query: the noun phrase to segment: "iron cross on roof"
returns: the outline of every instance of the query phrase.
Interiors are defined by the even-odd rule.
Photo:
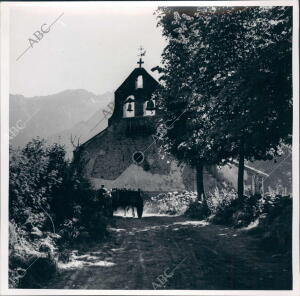
[[[140,58],[138,62],[136,63],[139,64],[140,69],[141,68],[143,63],[144,63],[142,59],[143,55],[144,57],[146,53],[146,51],[141,45],[139,49],[139,53],[138,55]]]

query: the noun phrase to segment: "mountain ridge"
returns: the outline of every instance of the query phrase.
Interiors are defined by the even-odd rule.
[[[72,132],[76,137],[79,134],[85,133],[90,129],[92,129],[95,122],[103,120],[104,115],[101,111],[113,100],[113,92],[105,92],[104,94],[98,95],[83,89],[76,89],[74,90],[65,90],[52,95],[28,97],[18,94],[17,95],[11,94],[10,97],[10,144],[14,147],[23,146],[33,138],[38,136],[47,140],[51,143],[60,137],[63,138],[63,144],[67,144],[67,150],[69,150],[68,140],[64,137],[68,131]],[[99,128],[103,128],[104,126],[96,127],[96,132],[100,132]],[[16,128],[21,125],[23,128]],[[83,125],[87,128],[82,129]]]

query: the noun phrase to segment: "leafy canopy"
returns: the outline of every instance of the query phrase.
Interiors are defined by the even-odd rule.
[[[158,25],[162,28],[162,32],[168,43],[162,55],[162,67],[157,68],[161,74],[162,88],[156,93],[160,109],[163,110],[164,120],[172,123],[163,140],[163,147],[178,158],[193,165],[198,162],[211,163],[223,163],[238,155],[242,137],[246,159],[267,159],[278,153],[278,145],[282,142],[290,142],[292,119],[291,74],[291,7],[243,7],[221,8],[209,7],[193,8],[163,7],[158,9]]]

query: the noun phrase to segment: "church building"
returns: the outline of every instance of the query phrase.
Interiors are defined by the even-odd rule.
[[[153,137],[156,131],[159,115],[155,101],[151,96],[160,84],[142,67],[143,62],[140,58],[138,67],[133,70],[127,78],[117,89],[114,94],[114,111],[109,119],[107,128],[102,131],[78,147],[77,151],[81,156],[85,158],[85,165],[84,172],[95,188],[99,188],[103,184],[108,188],[123,188],[140,189],[147,192],[152,193],[172,191],[195,190],[195,171],[187,166],[179,165],[177,161],[168,157],[163,157],[159,152],[159,148],[158,144]]]

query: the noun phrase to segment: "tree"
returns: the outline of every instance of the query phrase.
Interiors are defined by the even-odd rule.
[[[193,34],[189,34],[192,30],[194,23],[194,18],[189,16],[188,14],[192,15],[197,12],[195,8],[187,9],[180,9],[180,14],[177,8],[162,8],[159,17],[159,23],[163,28],[163,34],[169,40],[169,44],[165,49],[163,55],[163,68],[159,68],[162,74],[161,80],[164,86],[157,92],[159,106],[163,111],[164,116],[162,124],[165,120],[166,134],[163,138],[163,146],[166,151],[174,155],[181,161],[183,161],[196,168],[196,174],[198,198],[204,201],[205,197],[203,178],[203,166],[220,162],[226,157],[225,151],[220,149],[211,139],[209,131],[212,127],[213,123],[206,109],[213,108],[209,101],[208,97],[199,92],[194,80],[196,74],[194,68],[199,68],[199,63],[191,61],[191,46],[195,43]],[[203,66],[198,74],[204,79],[206,79]]]
[[[63,173],[62,170],[66,165],[64,157],[65,153],[64,147],[57,144],[51,146],[47,146],[45,141],[38,138],[32,140],[22,149],[15,149],[11,148],[10,153],[10,166],[9,189],[9,199],[10,205],[9,209],[10,219],[15,221],[19,225],[32,225],[45,228],[49,225],[50,229],[55,232],[55,230],[50,204],[53,199],[54,192],[61,186]]]
[[[203,195],[203,177],[201,173],[204,164],[223,164],[235,157],[239,158],[239,169],[238,186],[239,196],[243,195],[243,181],[244,159],[267,159],[276,153],[279,142],[288,139],[291,128],[291,89],[290,84],[291,78],[290,57],[291,9],[283,7],[266,8],[262,7],[225,8],[187,8],[166,7],[158,9],[158,19],[168,43],[162,55],[162,67],[157,68],[162,74],[161,79],[163,86],[156,96],[165,119],[172,123],[172,129],[168,128],[164,142],[164,148],[178,158],[196,167],[198,191],[199,196]],[[278,82],[283,83],[285,87],[285,96],[278,86]],[[282,65],[285,70],[280,72]]]
[[[292,121],[292,88],[291,83],[292,79],[291,54],[291,10],[287,8],[275,7],[270,9],[260,8],[254,8],[246,14],[248,32],[242,43],[255,44],[253,48],[247,49],[248,54],[244,58],[244,62],[239,62],[237,70],[227,79],[218,96],[218,100],[215,110],[217,110],[215,121],[219,121],[222,133],[227,135],[233,156],[237,156],[239,160],[238,191],[239,197],[243,196],[244,188],[243,189],[244,160],[262,160],[271,159],[279,153],[278,149],[282,143],[291,143]],[[259,19],[260,28],[259,30],[251,23],[251,19],[255,20]]]

